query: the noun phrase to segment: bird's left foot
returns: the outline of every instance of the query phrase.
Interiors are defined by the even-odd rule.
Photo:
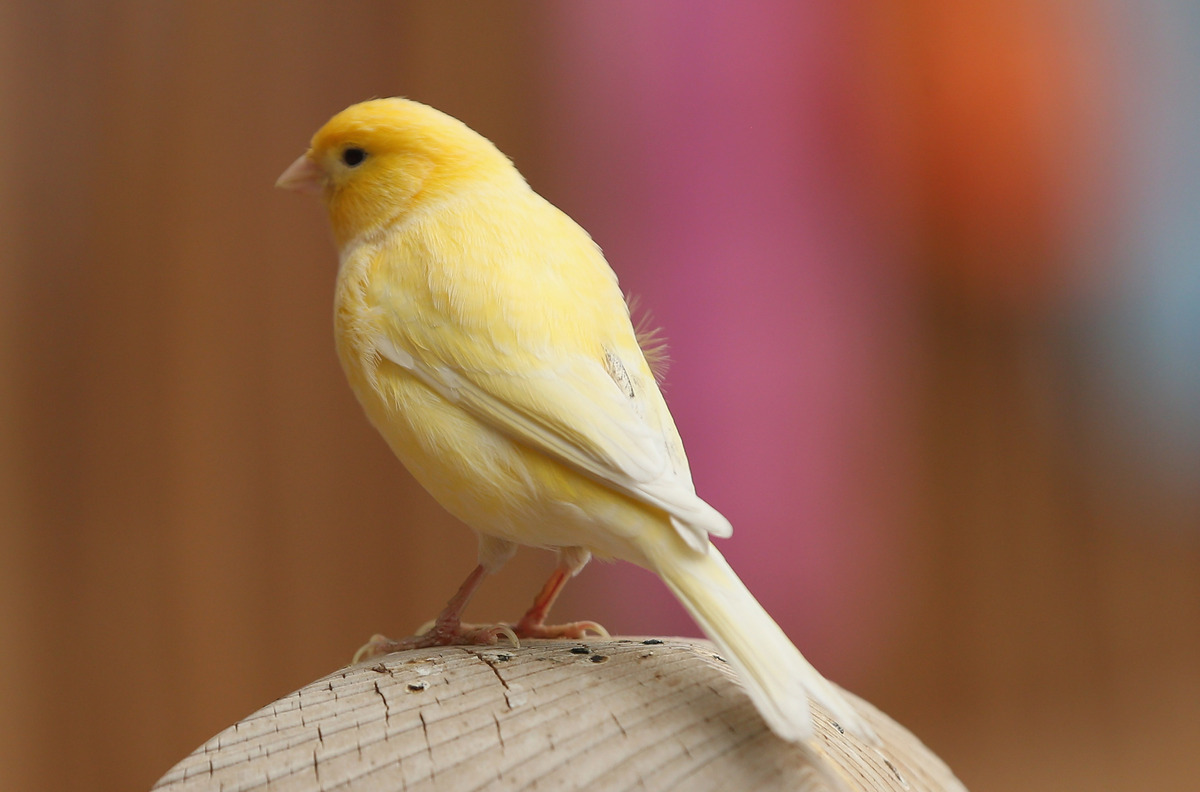
[[[531,639],[568,639],[577,640],[587,637],[589,633],[595,637],[609,638],[610,634],[603,626],[593,621],[579,621],[555,625],[547,625],[539,621],[524,619],[512,626],[512,630],[518,638]]]
[[[530,608],[512,628],[517,637],[531,639],[567,639],[578,640],[586,637],[590,633],[596,637],[609,638],[610,634],[603,626],[593,621],[579,621],[556,625],[548,625],[544,623],[550,610],[566,582],[570,579],[578,567],[569,565],[560,565],[554,572],[538,594]]]

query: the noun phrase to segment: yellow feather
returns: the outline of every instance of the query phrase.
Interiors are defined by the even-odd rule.
[[[656,324],[650,311],[642,308],[639,297],[631,294],[627,296],[627,304],[638,344],[658,384],[663,385],[669,368],[670,360],[669,344],[664,330]]]

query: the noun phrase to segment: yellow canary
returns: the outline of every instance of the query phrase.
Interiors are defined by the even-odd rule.
[[[373,639],[372,652],[453,642],[495,640],[498,634],[575,637],[602,629],[590,622],[553,626],[543,621],[561,587],[595,555],[629,561],[657,573],[736,670],[750,698],[773,731],[787,740],[802,741],[813,735],[808,695],[820,703],[841,726],[872,740],[872,731],[843,696],[809,664],[738,578],[708,538],[731,536],[731,523],[696,494],[681,440],[631,323],[626,301],[599,248],[581,227],[535,192],[496,146],[461,122],[421,103],[392,97],[353,105],[328,121],[276,183],[281,187],[316,192],[324,198],[340,255],[335,302],[336,348],[351,386],[369,418],[413,476],[447,509],[473,529],[479,538],[479,565],[427,634],[400,642]],[[557,550],[560,567],[517,624],[477,629],[461,624],[461,611],[480,581],[510,558],[520,544]]]

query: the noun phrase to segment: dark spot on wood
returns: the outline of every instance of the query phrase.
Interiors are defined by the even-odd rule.
[[[649,639],[641,641],[643,645],[659,645],[663,644],[663,641],[659,639]]]
[[[596,654],[591,657],[590,661],[594,663],[602,663],[607,661],[610,658],[607,656]]]
[[[903,787],[908,788],[908,784],[904,777],[892,763],[886,758],[883,759],[884,763],[898,781]]]
[[[425,690],[427,686],[425,682],[420,682],[416,683],[409,683],[406,688],[411,692],[421,692]]]
[[[574,654],[590,654],[591,650],[585,646],[578,646],[570,649],[570,652]]]

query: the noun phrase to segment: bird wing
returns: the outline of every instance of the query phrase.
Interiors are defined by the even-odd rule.
[[[667,512],[680,535],[692,547],[702,552],[707,546],[707,535],[729,536],[733,529],[724,517],[695,494],[681,446],[677,455],[661,428],[657,431],[645,415],[662,401],[655,387],[652,399],[634,392],[612,368],[612,360],[600,362],[578,354],[533,368],[525,364],[517,370],[469,367],[429,358],[428,349],[406,344],[390,332],[375,339],[378,354],[410,373],[435,392],[502,434],[634,499]]]

